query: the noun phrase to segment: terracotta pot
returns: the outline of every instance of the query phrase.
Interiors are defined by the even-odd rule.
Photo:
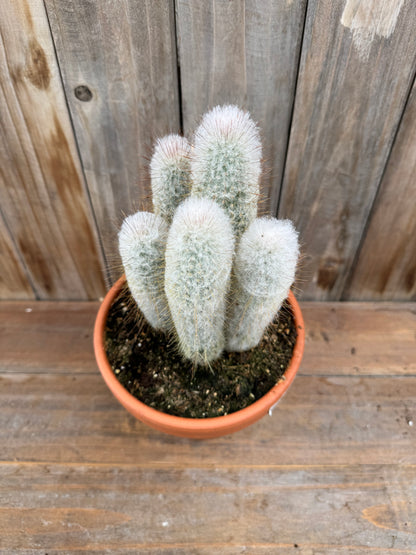
[[[223,416],[207,418],[184,418],[163,413],[144,404],[129,393],[120,383],[115,376],[107,358],[104,346],[104,335],[107,315],[111,306],[125,283],[124,275],[113,286],[107,294],[98,312],[94,330],[94,347],[96,359],[103,378],[114,395],[118,400],[130,413],[141,421],[158,430],[176,436],[201,439],[218,437],[238,431],[255,422],[268,413],[285,393],[293,381],[299,367],[302,358],[304,347],[304,324],[302,314],[294,295],[290,291],[289,300],[294,316],[298,334],[296,343],[291,361],[284,375],[285,379],[278,382],[271,390],[258,400],[249,406],[236,412]]]

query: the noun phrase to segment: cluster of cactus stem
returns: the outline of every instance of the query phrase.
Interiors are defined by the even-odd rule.
[[[267,326],[274,320],[294,280],[299,250],[297,233],[289,220],[279,220],[269,217],[257,217],[261,163],[261,145],[258,129],[248,114],[235,106],[218,106],[205,115],[195,134],[192,147],[182,136],[169,135],[157,141],[150,165],[153,213],[140,211],[124,220],[119,235],[119,249],[130,292],[145,317],[154,328],[175,335],[179,349],[183,356],[195,364],[206,365],[221,356],[222,351],[246,351],[259,343]]]

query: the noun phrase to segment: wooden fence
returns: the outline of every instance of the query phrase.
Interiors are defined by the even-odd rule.
[[[149,206],[148,162],[155,137],[174,131],[190,136],[202,113],[218,103],[235,103],[249,110],[263,131],[265,157],[262,188],[269,212],[293,219],[301,234],[303,254],[298,283],[304,298],[327,300],[408,300],[416,298],[416,37],[416,4],[409,0],[134,0],[0,0],[1,63],[1,120],[0,297],[14,299],[92,299],[103,295],[107,283],[120,273],[114,240],[123,215]]]

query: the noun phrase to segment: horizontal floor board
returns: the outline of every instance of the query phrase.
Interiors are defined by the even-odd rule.
[[[385,553],[409,553],[416,544],[416,466],[381,465],[309,466],[250,468],[143,468],[134,466],[27,464],[14,463],[0,465],[1,484],[0,523],[2,547],[12,550],[47,547],[49,553],[55,549],[67,552],[106,549],[116,553],[126,549],[149,550],[173,553],[210,552],[267,552],[292,553],[292,549],[302,549],[301,553],[358,553],[368,549],[373,552],[377,548]]]
[[[99,302],[54,302],[16,301],[16,302],[0,302],[0,372],[40,372],[55,373],[62,372],[81,373],[96,372],[97,368],[94,357],[92,343],[94,321],[99,306]]]
[[[249,428],[231,436],[203,442],[170,437],[151,430],[129,415],[112,396],[99,375],[21,374],[0,374],[0,428],[1,460],[154,464],[159,463],[186,465],[262,464],[395,463],[416,463],[416,379],[409,377],[324,377],[298,376],[291,388],[274,412]]]
[[[158,554],[167,555],[211,555],[216,552],[225,555],[245,554],[256,555],[296,555],[363,555],[363,552],[373,555],[380,555],[380,548],[368,546],[355,547],[350,545],[344,546],[337,546],[321,543],[306,544],[264,543],[248,544],[239,542],[232,544],[219,544],[214,542],[207,544],[195,543],[191,545],[184,543],[155,544],[151,547],[147,544],[134,544],[120,549],[117,544],[108,545],[105,552],[109,552],[113,555],[138,555]],[[84,548],[69,548],[48,550],[48,555],[67,553],[73,555],[83,555],[87,553],[103,553],[102,547],[88,545]],[[383,548],[383,554],[390,555],[415,555],[416,550],[412,549],[388,548]],[[20,555],[34,555],[38,554],[45,555],[45,549],[20,549],[14,552]],[[8,553],[0,550],[1,554]]]
[[[300,370],[301,374],[318,375],[416,375],[416,303],[323,303],[303,302],[302,307],[305,320],[306,336],[305,354]],[[92,348],[92,332],[98,303],[4,302],[0,304],[0,372],[96,373],[97,369]]]
[[[360,302],[331,303],[303,302],[301,306],[304,313],[306,338],[305,352],[300,371],[305,374],[337,375],[416,375],[416,303],[394,303]]]
[[[309,555],[363,555],[363,553],[371,555],[380,555],[380,547],[344,545],[333,545],[326,543],[310,543],[302,542],[301,544],[291,543],[268,543],[263,542],[254,544],[250,542],[218,543],[213,540],[209,543],[193,542],[192,544],[184,542],[166,543],[154,543],[150,546],[149,544],[133,543],[129,545],[124,544],[120,549],[118,543],[107,543],[104,552],[113,555],[165,555],[210,555],[219,553],[223,555],[249,554],[254,555]],[[70,547],[50,549],[46,552],[44,548],[20,549],[14,551],[12,555],[46,555],[58,555],[62,554],[81,555],[88,553],[103,553],[103,547],[86,544],[86,547]],[[395,536],[391,535],[393,547],[383,547],[382,555],[415,555],[416,550],[411,548],[395,548]],[[9,555],[9,551],[5,551],[0,549],[0,553]]]

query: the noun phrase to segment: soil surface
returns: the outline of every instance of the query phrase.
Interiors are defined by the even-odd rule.
[[[281,379],[290,361],[297,335],[293,317],[289,304],[285,303],[275,321],[266,332],[258,346],[243,353],[226,353],[209,367],[195,367],[189,362],[183,360],[175,348],[175,340],[151,328],[138,310],[127,288],[116,299],[108,315],[105,344],[108,358],[118,380],[135,397],[146,404],[162,412],[183,417],[204,418],[225,415],[247,407],[265,394]]]

